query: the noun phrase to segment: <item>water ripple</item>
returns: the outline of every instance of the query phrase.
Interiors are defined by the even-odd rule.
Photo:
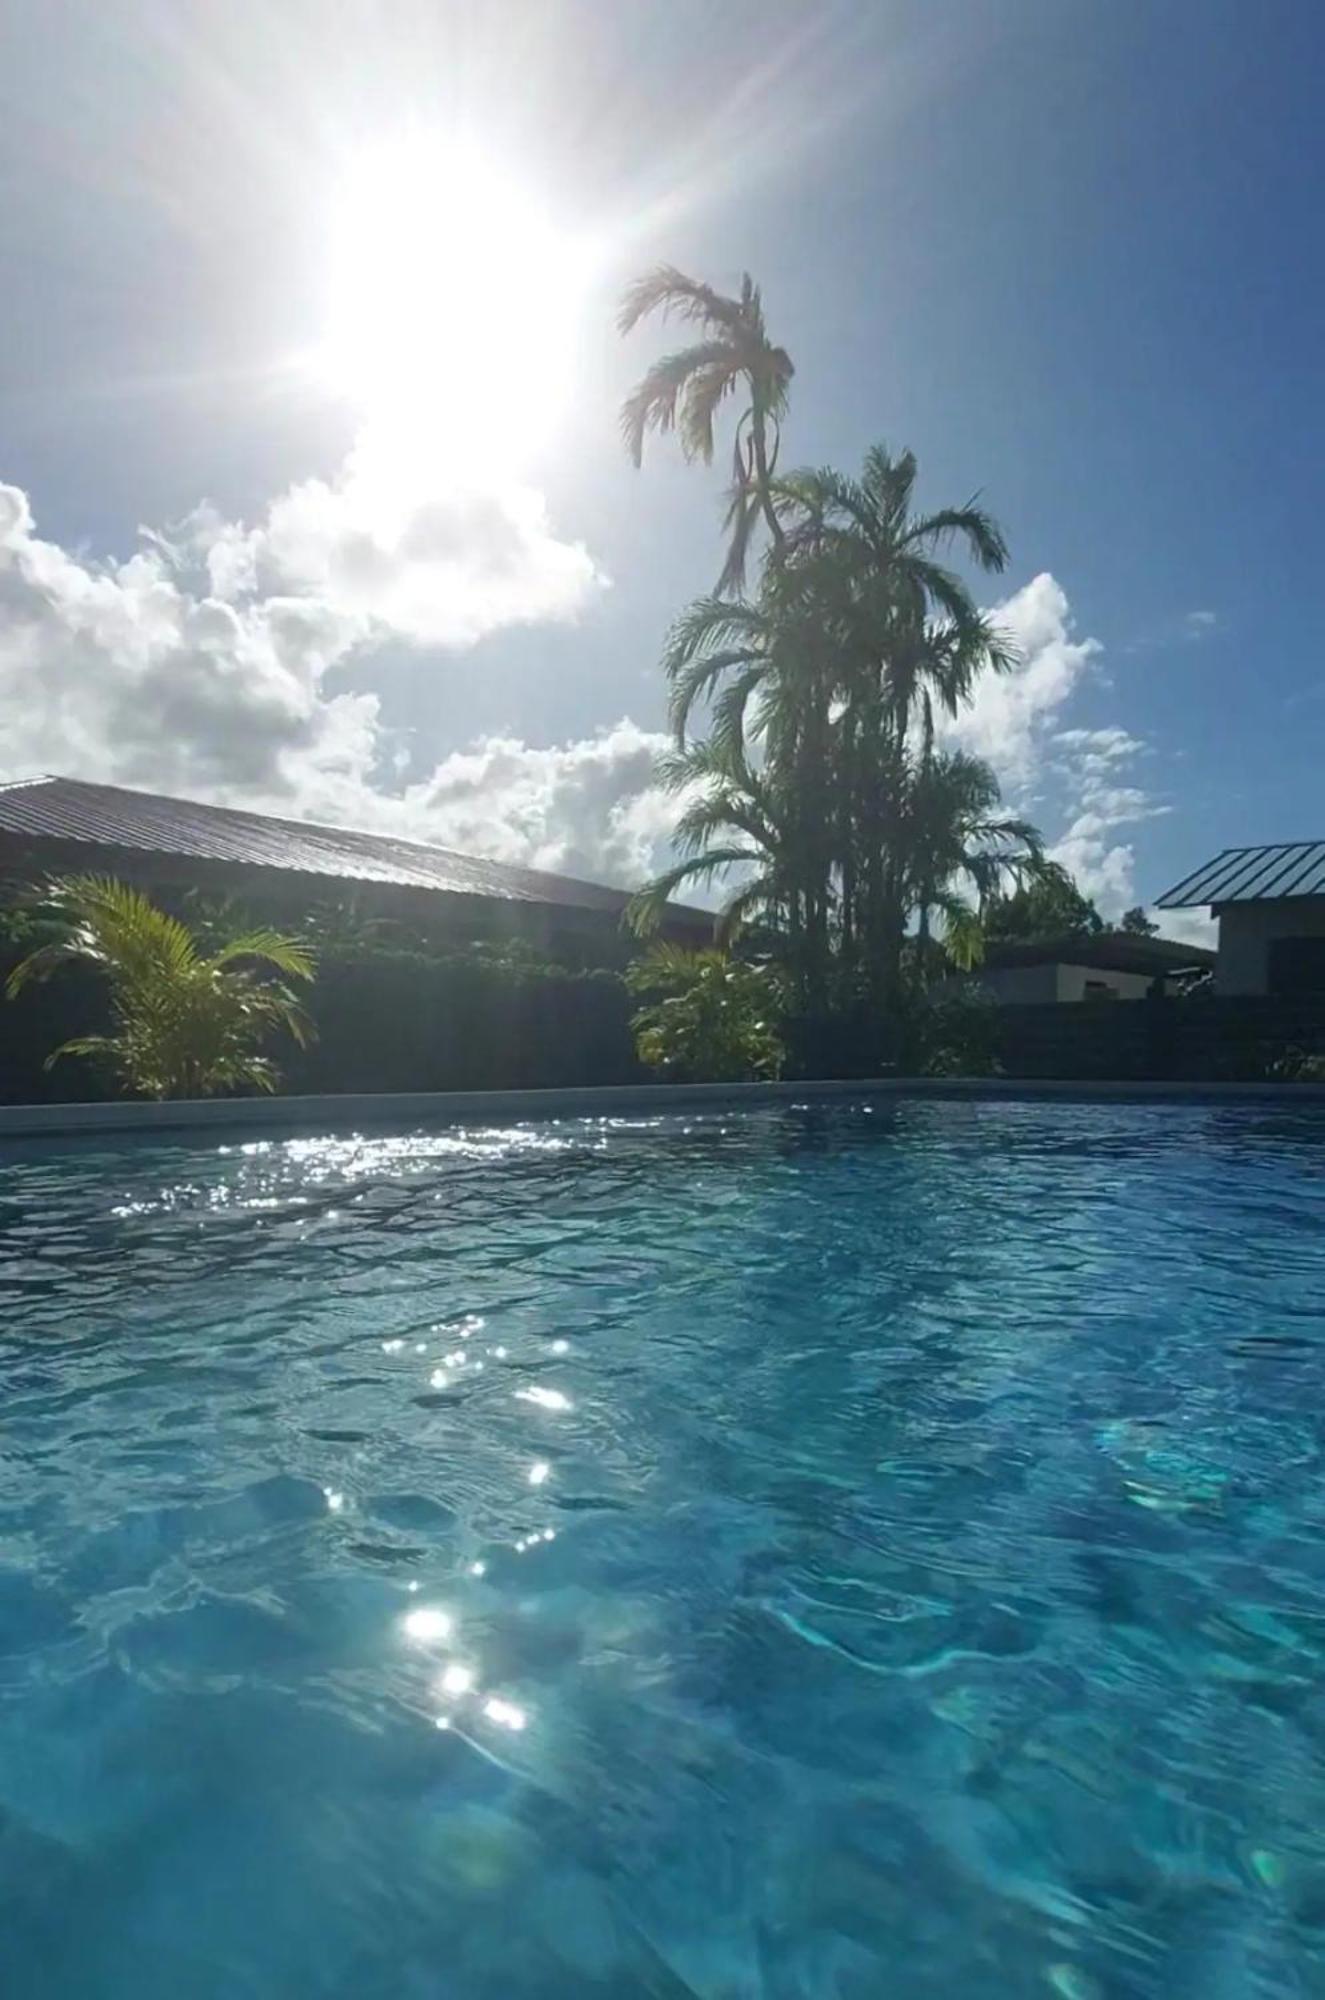
[[[9,1150],[0,1169],[0,1333],[7,1387],[0,1451],[0,1824],[7,1996],[540,1995],[1048,1995],[1212,2000],[1325,1991],[1325,1230],[1325,1118],[1251,1106],[807,1105],[790,1108],[222,1146],[173,1141]]]

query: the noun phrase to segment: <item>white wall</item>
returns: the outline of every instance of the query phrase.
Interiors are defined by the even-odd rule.
[[[981,997],[1005,1004],[1029,1004],[1057,1000],[1057,967],[1051,963],[1046,964],[980,968],[952,983],[954,991],[977,991]]]
[[[1053,1002],[1079,1002],[1085,999],[1087,981],[1106,984],[1114,996],[1121,999],[1145,998],[1153,975],[1105,970],[1062,963],[1041,964],[981,968],[968,975],[955,976],[940,982],[937,991],[943,996],[968,992],[1000,1004],[1035,1004]]]
[[[1222,905],[1215,908],[1219,929],[1216,991],[1229,994],[1265,994],[1268,989],[1268,952],[1271,942],[1282,937],[1325,937],[1325,896]]]
[[[1145,998],[1155,975],[1084,967],[1070,964],[1060,964],[1057,968],[1057,998],[1061,1001],[1080,1001],[1088,997],[1085,989],[1088,982],[1105,984],[1113,996],[1123,999]]]

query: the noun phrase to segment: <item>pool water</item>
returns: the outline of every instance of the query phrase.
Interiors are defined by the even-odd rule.
[[[1325,1119],[1305,1108],[910,1102],[555,1124],[395,1138],[11,1148],[0,1167],[0,1993],[25,1996],[458,2000],[653,1995],[1225,2000],[1325,1992]]]

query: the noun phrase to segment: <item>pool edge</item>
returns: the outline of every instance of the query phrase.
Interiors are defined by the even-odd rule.
[[[74,1136],[101,1133],[243,1128],[293,1131],[369,1125],[449,1124],[477,1117],[489,1122],[676,1108],[880,1097],[920,1097],[976,1100],[1243,1101],[1325,1103],[1325,1083],[1230,1083],[887,1077],[844,1080],[678,1085],[643,1084],[613,1087],[431,1093],[356,1094],[254,1098],[0,1106],[0,1139]]]

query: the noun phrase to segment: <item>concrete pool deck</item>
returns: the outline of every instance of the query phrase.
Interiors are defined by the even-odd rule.
[[[0,1106],[0,1140],[101,1134],[215,1130],[296,1133],[349,1128],[520,1122],[547,1118],[608,1116],[629,1113],[893,1097],[969,1100],[1063,1100],[1112,1102],[1257,1102],[1279,1104],[1325,1103],[1325,1083],[1202,1083],[891,1077],[840,1081],[686,1085],[649,1084],[602,1088],[310,1096]]]

